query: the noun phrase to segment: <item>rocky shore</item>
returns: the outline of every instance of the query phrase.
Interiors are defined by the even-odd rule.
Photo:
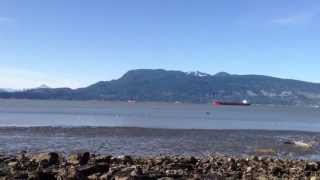
[[[190,156],[164,156],[142,157],[121,156],[117,157],[106,155],[91,154],[88,152],[73,154],[66,156],[55,152],[36,154],[29,154],[24,152],[16,155],[0,155],[0,179],[35,179],[33,180],[42,179],[46,180],[57,179],[65,179],[112,180],[129,180],[160,179],[164,180],[179,179],[253,179],[310,179],[314,180],[319,179],[320,169],[320,162],[307,161],[303,160],[296,160],[274,159],[266,157],[260,157],[254,156],[247,158],[237,158],[225,156],[210,156],[198,158]]]

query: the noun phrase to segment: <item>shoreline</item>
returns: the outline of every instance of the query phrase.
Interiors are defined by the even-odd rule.
[[[17,102],[30,102],[34,101],[39,102],[50,102],[54,103],[59,102],[88,103],[96,103],[96,102],[100,103],[104,103],[108,104],[112,103],[129,104],[153,104],[182,105],[180,104],[187,105],[212,105],[212,101],[208,102],[197,103],[195,102],[191,102],[185,101],[187,102],[179,101],[140,101],[130,102],[130,100],[107,100],[91,99],[85,100],[77,99],[79,100],[69,99],[30,99],[24,98],[26,99],[14,98],[0,98],[0,101],[12,102],[16,101]],[[252,106],[263,107],[271,107],[286,108],[290,107],[295,108],[312,108],[319,109],[320,107],[316,105],[312,104],[308,105],[293,105],[287,104],[289,105],[281,104],[271,104],[267,103],[263,104],[255,103],[250,105]]]
[[[285,130],[287,129],[282,130],[274,129],[276,130],[270,129],[229,129],[227,128],[223,129],[221,128],[215,129],[191,128],[176,128],[154,127],[150,127],[128,126],[49,126],[46,125],[42,126],[0,126],[0,132],[3,131],[27,130],[48,129],[57,130],[76,129],[97,130],[102,129],[100,130],[107,129],[124,129],[122,130],[130,129],[145,130],[166,131],[197,131],[201,132],[210,131],[225,131],[236,132],[243,131],[254,132],[273,133],[297,133],[302,134],[300,133],[307,134],[319,134],[320,130],[318,131],[293,130]]]
[[[23,152],[16,155],[0,155],[0,178],[17,179],[85,179],[93,180],[102,179],[100,180],[115,179],[121,180],[130,179],[164,179],[168,180],[175,179],[188,179],[192,180],[201,179],[274,179],[278,178],[289,179],[296,179],[307,178],[315,180],[320,178],[320,162],[301,160],[292,160],[253,156],[246,158],[242,158],[231,156],[213,155],[200,158],[191,156],[146,156],[140,157],[124,155],[118,156],[92,154],[88,152],[82,152],[66,156],[55,152],[49,152],[38,154],[30,154]]]
[[[67,154],[80,150],[94,152],[102,154],[111,154],[116,156],[124,154],[128,154],[136,156],[156,156],[160,154],[167,155],[188,155],[198,157],[206,156],[212,152],[239,157],[264,154],[274,158],[302,159],[311,160],[320,160],[320,133],[297,131],[241,130],[201,130],[167,129],[145,128],[115,127],[76,127],[72,128],[58,127],[36,127],[28,128],[16,127],[12,128],[0,127],[0,153],[9,154],[16,154],[24,150],[33,153],[52,151],[63,152]],[[300,144],[293,144],[297,142]]]

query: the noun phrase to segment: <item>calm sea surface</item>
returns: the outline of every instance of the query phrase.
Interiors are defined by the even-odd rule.
[[[278,130],[292,130],[311,131],[320,132],[320,109],[312,108],[290,107],[268,107],[262,106],[240,107],[216,107],[208,104],[204,105],[179,104],[159,103],[140,103],[106,102],[89,101],[85,102],[75,101],[43,101],[21,100],[0,100],[0,127],[6,127],[10,126],[21,127],[48,126],[71,127],[87,126],[100,127],[136,127],[159,128],[184,129],[255,129]]]
[[[204,105],[157,103],[139,103],[105,102],[88,101],[84,102],[76,101],[43,101],[21,100],[0,100],[0,153],[15,153],[25,150],[29,152],[54,151],[69,153],[74,151],[85,150],[93,152],[118,155],[122,154],[139,155],[156,155],[160,154],[189,155],[204,155],[212,153],[218,153],[238,156],[255,154],[258,149],[273,149],[277,156],[291,158],[300,158],[320,160],[320,109],[291,107],[269,107],[263,106],[241,107],[216,107],[208,104]],[[287,141],[300,141],[310,144],[313,148],[306,149],[284,144]]]

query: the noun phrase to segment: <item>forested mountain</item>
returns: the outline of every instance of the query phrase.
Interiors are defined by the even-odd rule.
[[[155,70],[149,69],[130,70],[119,79],[110,81],[102,81],[87,87],[78,89],[62,88],[53,89],[51,88],[40,88],[16,92],[0,92],[0,98],[54,99],[77,100],[107,100],[126,101],[130,100],[143,101],[156,101],[173,102],[178,101],[183,102],[202,103],[206,103],[210,102],[214,99],[229,101],[239,101],[247,98],[251,103],[262,104],[274,104],[297,105],[315,105],[320,104],[320,84],[287,79],[278,78],[260,75],[234,75],[223,72],[212,75],[200,72],[192,72],[188,73],[179,71],[170,71],[159,69]]]

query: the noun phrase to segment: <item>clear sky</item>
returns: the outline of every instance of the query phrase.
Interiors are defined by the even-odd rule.
[[[53,87],[68,86],[75,88],[85,86],[101,80],[109,80],[118,78],[128,70],[140,68],[160,68],[187,71],[201,71],[213,74],[219,71],[225,71],[238,74],[260,74],[311,81],[320,83],[320,0],[314,0],[140,0],[0,0],[0,88],[28,88],[46,84]]]

